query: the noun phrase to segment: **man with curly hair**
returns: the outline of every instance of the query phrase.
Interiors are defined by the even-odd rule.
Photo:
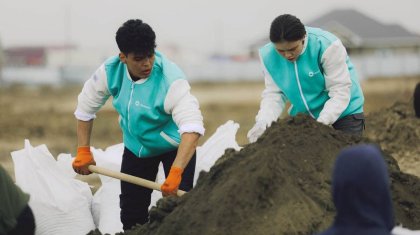
[[[178,189],[188,191],[192,188],[196,161],[195,152],[198,140],[204,133],[203,120],[197,99],[190,92],[190,86],[180,68],[155,49],[155,33],[149,25],[138,19],[126,21],[116,32],[116,41],[120,51],[119,55],[111,57],[102,64],[85,84],[78,98],[78,103],[76,111],[78,144],[77,155],[73,162],[73,167],[76,172],[83,175],[91,174],[87,166],[95,163],[90,150],[90,137],[96,113],[104,104],[109,97],[113,97],[113,105],[120,117],[119,122],[123,136],[124,149],[121,172],[154,181],[158,171],[158,167],[161,161],[167,178],[161,188],[163,196],[175,195]],[[126,230],[137,224],[145,224],[148,220],[148,208],[150,204],[152,190],[121,181],[120,207],[123,229]]]

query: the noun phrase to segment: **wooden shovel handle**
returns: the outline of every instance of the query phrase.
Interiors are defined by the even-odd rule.
[[[119,172],[110,170],[105,168],[99,167],[95,165],[89,165],[88,169],[92,172],[103,175],[118,179],[122,181],[128,182],[137,185],[145,187],[154,190],[161,191],[161,185],[152,181],[147,180],[142,178]],[[178,190],[177,193],[178,196],[181,196],[187,192],[180,190]]]

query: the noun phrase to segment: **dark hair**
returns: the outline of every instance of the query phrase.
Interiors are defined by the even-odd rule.
[[[298,18],[292,15],[288,14],[283,14],[274,19],[271,25],[270,32],[270,41],[274,43],[283,42],[291,42],[299,40],[305,37],[306,31],[304,26]]]
[[[137,19],[132,19],[127,21],[117,30],[116,35],[116,40],[119,50],[123,53],[127,55],[129,53],[134,53],[139,55],[148,56],[154,53],[154,49],[157,47],[155,41],[156,37],[155,33],[152,28],[141,20]]]
[[[417,83],[414,93],[413,97],[414,101],[414,107],[415,113],[418,118],[420,118],[420,82],[418,83]]]

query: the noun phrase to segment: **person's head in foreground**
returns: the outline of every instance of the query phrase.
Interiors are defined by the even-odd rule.
[[[332,193],[333,199],[336,209],[336,215],[333,225],[327,230],[319,234],[321,235],[389,235],[394,226],[394,219],[392,202],[391,198],[389,177],[387,167],[380,150],[373,145],[359,145],[347,148],[341,151],[336,160],[333,173]]]

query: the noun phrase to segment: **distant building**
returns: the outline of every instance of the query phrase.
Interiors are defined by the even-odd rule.
[[[4,62],[3,53],[3,49],[2,44],[0,39],[0,86],[3,82],[2,71]]]
[[[318,27],[333,33],[342,41],[347,51],[361,78],[378,77],[387,77],[420,75],[420,36],[407,30],[402,26],[394,24],[384,24],[373,19],[358,11],[349,9],[342,10],[334,10],[304,25],[314,27]],[[255,43],[251,47],[251,56],[257,54],[257,48],[263,45],[269,41],[268,38]]]
[[[7,67],[23,67],[30,66],[41,67],[45,67],[46,65],[46,48],[42,47],[17,47],[13,48],[5,49],[4,53],[5,55],[5,63]]]
[[[29,84],[59,84],[61,81],[60,66],[57,66],[54,61],[51,60],[52,57],[56,57],[57,54],[63,58],[61,61],[65,60],[65,55],[74,48],[72,46],[19,46],[15,47],[4,48],[4,82],[8,84],[16,83]]]
[[[60,45],[56,46],[29,46],[9,47],[4,49],[4,57],[3,82],[10,84],[14,83],[31,84],[51,84],[74,83],[81,83],[88,79],[93,72],[95,68],[99,66],[102,61],[101,57],[97,51],[92,51],[80,50],[73,45]]]
[[[46,67],[58,65],[64,65],[66,62],[66,56],[77,48],[72,45],[63,45],[61,46],[25,46],[11,47],[4,49],[5,65],[7,67]],[[51,58],[56,58],[54,57],[59,57],[59,63],[56,59],[52,60]]]

